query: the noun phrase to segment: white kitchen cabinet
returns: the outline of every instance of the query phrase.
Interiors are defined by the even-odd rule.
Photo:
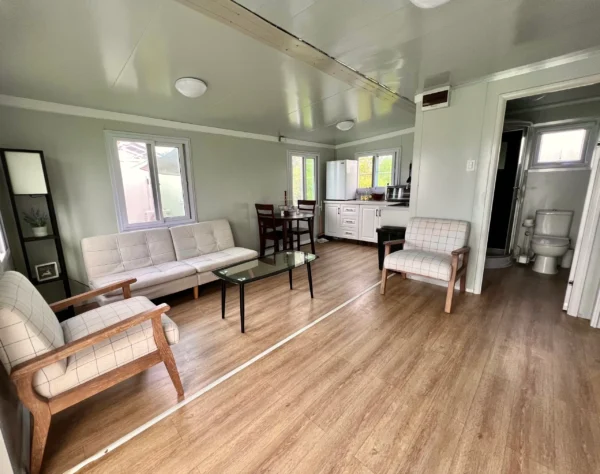
[[[377,234],[376,229],[380,227],[381,215],[381,206],[371,205],[364,205],[360,207],[359,232],[359,240],[370,242],[377,242]]]
[[[325,234],[329,236],[336,237],[341,237],[341,205],[332,203],[325,203]]]

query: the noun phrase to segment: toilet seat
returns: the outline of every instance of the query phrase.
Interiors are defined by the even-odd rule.
[[[571,240],[568,238],[550,236],[538,235],[534,235],[532,239],[532,243],[538,245],[542,246],[557,247],[561,247],[568,246]]]

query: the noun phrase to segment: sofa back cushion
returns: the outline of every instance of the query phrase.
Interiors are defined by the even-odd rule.
[[[13,271],[8,271],[0,274],[0,359],[9,374],[14,366],[64,345],[64,337],[61,325],[53,312],[42,296],[30,281],[20,273]],[[47,367],[38,372],[33,380],[35,386],[64,374],[66,370],[66,360],[62,360]]]
[[[186,225],[178,226],[170,228],[171,233],[175,249],[177,260],[182,260],[220,251],[234,247],[235,245],[229,222],[223,218],[219,220],[209,221]]]
[[[82,239],[82,249],[87,275],[89,280],[102,276],[151,266],[169,262],[176,261],[175,252],[169,229],[165,228],[143,231],[139,231],[92,237]]]
[[[409,222],[406,231],[404,249],[416,249],[448,254],[455,250],[466,246],[468,242],[470,230],[470,223],[466,221],[432,218],[412,218]]]

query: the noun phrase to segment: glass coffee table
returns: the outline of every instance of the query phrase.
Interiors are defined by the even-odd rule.
[[[313,298],[313,289],[310,263],[318,258],[316,255],[299,251],[282,251],[269,256],[259,257],[215,270],[212,273],[222,281],[222,318],[225,319],[226,297],[226,286],[227,282],[239,285],[240,298],[241,332],[245,333],[244,312],[244,288],[246,284],[285,272],[289,272],[289,281],[290,291],[293,287],[292,280],[292,269],[306,265],[308,274],[309,287],[311,298]]]

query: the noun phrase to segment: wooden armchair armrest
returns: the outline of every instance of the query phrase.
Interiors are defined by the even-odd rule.
[[[11,380],[17,380],[32,374],[51,364],[59,361],[87,347],[95,344],[102,340],[124,331],[145,321],[155,318],[160,318],[161,314],[171,309],[167,304],[163,303],[155,308],[145,311],[125,320],[119,322],[79,339],[64,345],[54,350],[36,357],[20,364],[14,367],[10,374]]]
[[[124,280],[113,283],[100,288],[89,291],[51,304],[50,307],[55,313],[81,302],[91,299],[96,296],[102,295],[120,288],[123,289],[124,298],[128,298],[131,297],[131,291],[130,286],[138,280],[134,278]]]
[[[405,239],[399,239],[397,240],[393,240],[384,242],[384,246],[388,246],[395,245],[403,244],[405,243]]]
[[[457,256],[463,254],[468,254],[470,251],[470,247],[466,246],[452,251],[451,253],[453,256]]]

